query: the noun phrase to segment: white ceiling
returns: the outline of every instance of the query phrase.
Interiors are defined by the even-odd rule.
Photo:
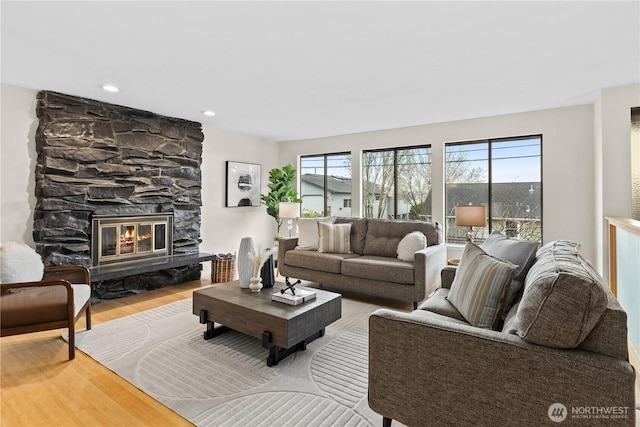
[[[210,126],[281,141],[360,132],[589,103],[594,101],[603,87],[640,82],[640,1],[438,2],[253,2],[157,1],[119,2],[1,1],[1,82],[33,89],[58,91],[196,121]],[[114,95],[100,90],[101,84],[116,84],[122,91]],[[200,114],[208,108],[217,112],[212,118]]]

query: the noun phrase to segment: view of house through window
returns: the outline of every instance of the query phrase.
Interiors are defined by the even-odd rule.
[[[302,201],[301,212],[302,217],[336,216],[351,217],[351,153],[336,153],[301,157],[300,164],[300,193]]]
[[[398,148],[379,150],[364,151],[362,161],[363,197],[363,216],[367,218],[402,219],[431,219],[431,202],[427,200],[431,190],[431,148],[427,146]]]
[[[541,154],[542,136],[531,136],[445,144],[445,194],[446,242],[451,243],[464,243],[469,228],[455,225],[455,206],[474,205],[486,206],[487,226],[474,228],[476,240],[482,241],[494,230],[501,231],[510,237],[516,237],[541,242],[542,238],[542,209]]]

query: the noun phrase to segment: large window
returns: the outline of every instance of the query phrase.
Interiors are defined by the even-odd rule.
[[[336,153],[301,157],[300,164],[300,177],[301,187],[300,194],[302,199],[301,214],[304,217],[332,216],[330,215],[351,217],[351,153]]]
[[[541,156],[542,136],[531,136],[446,144],[445,149],[445,188],[446,227],[447,243],[465,243],[468,228],[455,225],[455,207],[462,205],[482,205],[486,207],[487,217],[487,226],[474,228],[476,239],[482,241],[494,230],[503,231],[508,237],[517,237],[542,242],[542,205]]]
[[[362,167],[363,191],[363,216],[367,218],[406,219],[431,219],[431,204],[427,201],[431,188],[431,146],[422,146],[363,151]]]

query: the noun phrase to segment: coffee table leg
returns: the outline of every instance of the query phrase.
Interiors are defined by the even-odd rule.
[[[264,331],[262,337],[262,346],[269,349],[269,355],[267,358],[267,366],[271,367],[276,365],[283,359],[299,350],[305,351],[307,344],[320,337],[324,336],[325,332],[324,328],[306,339],[291,347],[287,348],[282,348],[271,343],[271,333],[268,331]]]
[[[214,327],[215,323],[212,321],[207,320],[208,315],[207,310],[202,309],[199,313],[199,318],[201,325],[206,323],[207,329],[203,335],[204,339],[207,340],[217,336],[223,333],[230,331],[231,329],[225,326],[221,325],[217,328]]]

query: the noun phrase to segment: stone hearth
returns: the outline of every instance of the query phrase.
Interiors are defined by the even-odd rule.
[[[37,113],[39,124],[36,134],[37,163],[35,192],[37,200],[34,218],[34,237],[37,251],[41,254],[46,265],[80,264],[91,267],[92,219],[94,215],[143,215],[157,213],[173,213],[173,254],[195,254],[199,253],[201,214],[201,162],[203,134],[200,123],[162,116],[148,112],[48,91],[38,92]],[[116,280],[94,283],[94,289],[101,295],[160,287],[200,278],[200,264]]]

